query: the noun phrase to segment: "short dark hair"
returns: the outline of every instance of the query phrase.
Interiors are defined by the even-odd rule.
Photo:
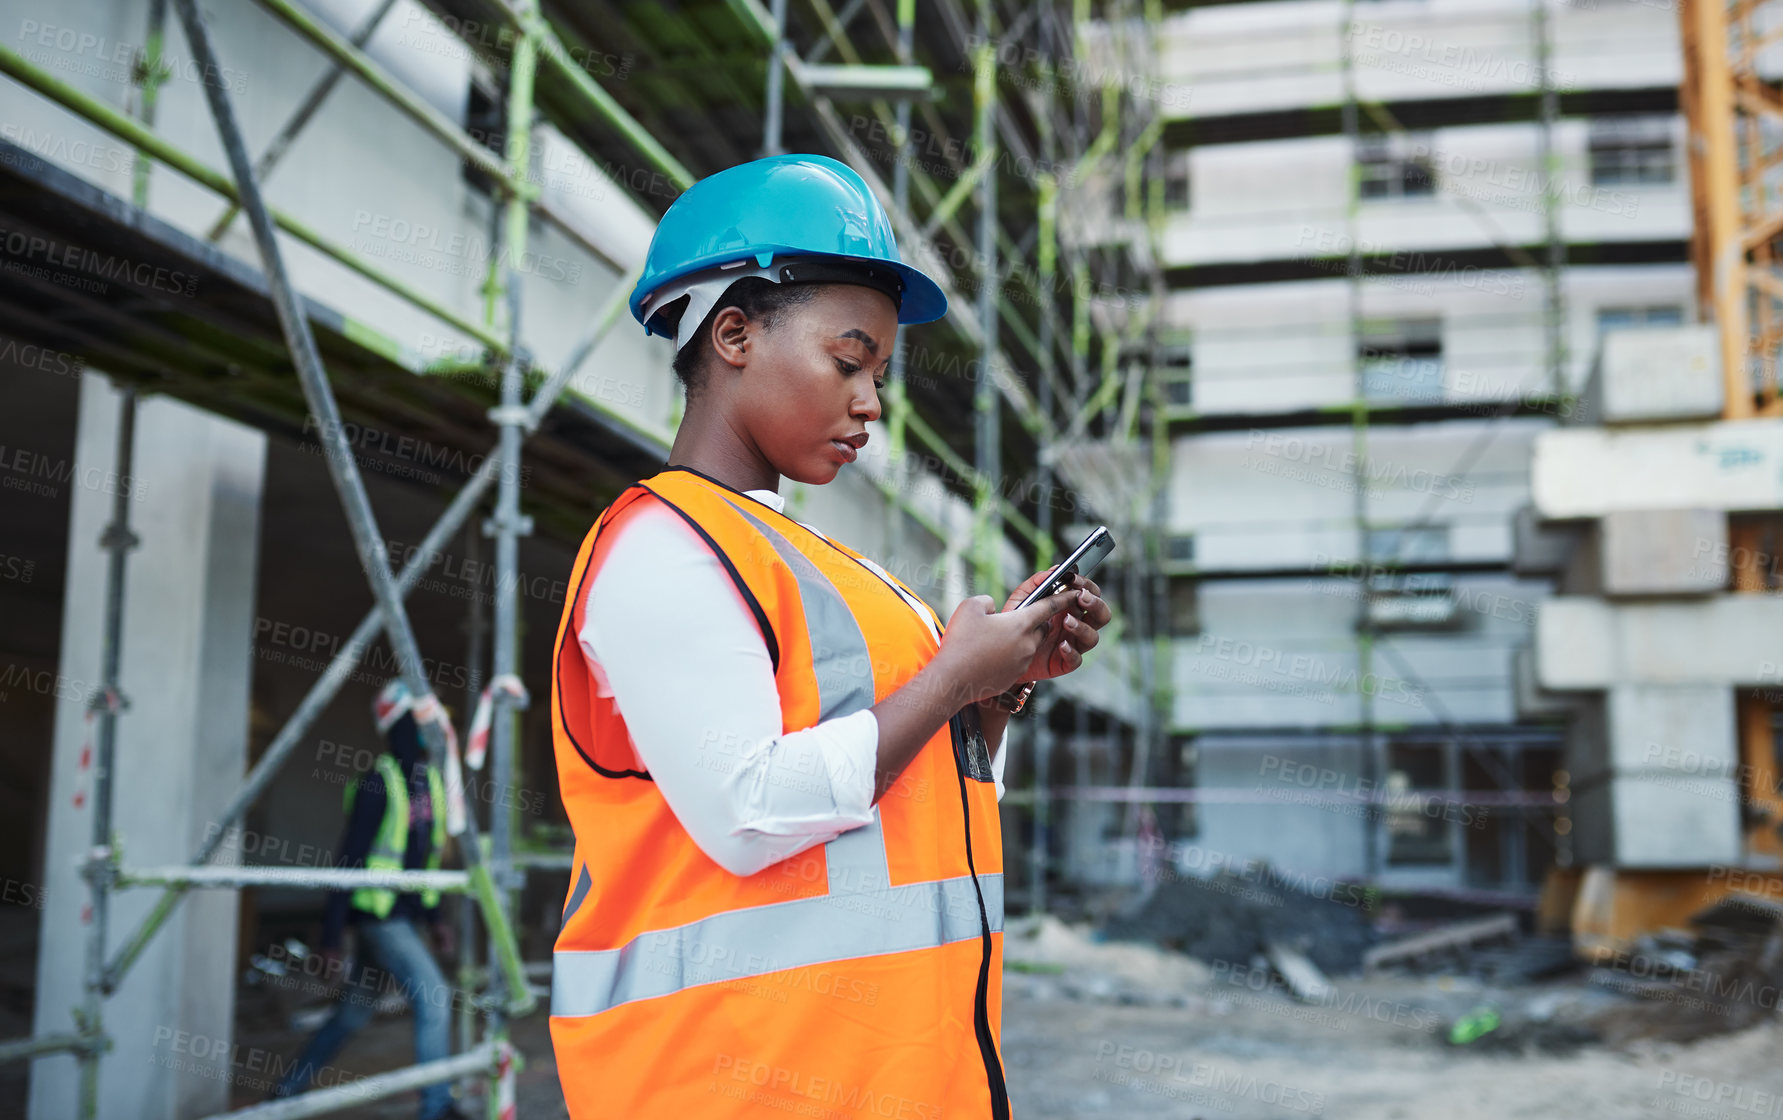
[[[677,353],[673,362],[674,373],[681,382],[690,401],[703,390],[707,375],[707,357],[711,352],[709,338],[716,316],[727,307],[736,306],[751,321],[760,323],[764,330],[773,329],[780,313],[789,308],[807,303],[816,295],[815,284],[778,283],[759,277],[745,277],[730,285],[705,317],[697,331]]]

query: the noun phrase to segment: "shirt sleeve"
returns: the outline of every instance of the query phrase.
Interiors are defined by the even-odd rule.
[[[632,749],[693,841],[725,870],[744,877],[871,821],[878,736],[877,718],[869,708],[785,734],[773,666],[757,623],[717,558],[672,511],[649,507],[629,522],[591,585],[578,641],[600,694],[611,696],[632,736]]]
[[[1006,754],[1008,743],[1008,725],[1006,722],[1002,737],[992,755],[991,766],[995,788],[996,797],[999,802],[1003,799],[1005,791],[1004,779]]]

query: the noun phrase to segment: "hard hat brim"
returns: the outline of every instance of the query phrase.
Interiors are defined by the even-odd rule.
[[[764,269],[773,259],[790,257],[833,260],[838,263],[851,263],[894,270],[903,282],[904,290],[898,305],[898,321],[900,325],[925,323],[939,319],[946,314],[948,303],[946,295],[937,284],[922,272],[901,262],[874,258],[819,254],[789,246],[776,246],[755,249],[745,259],[759,262]],[[643,305],[649,296],[673,285],[682,278],[738,262],[737,256],[729,253],[689,262],[672,275],[663,277],[654,282],[649,292],[635,286],[628,301],[633,318],[646,326],[647,333],[660,333],[650,326],[656,308],[647,319]]]

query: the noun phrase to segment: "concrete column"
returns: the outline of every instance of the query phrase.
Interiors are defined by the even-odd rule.
[[[75,1030],[71,1010],[81,1003],[88,892],[77,870],[91,843],[90,794],[76,807],[76,794],[92,785],[79,763],[91,730],[86,705],[99,686],[107,555],[99,547],[116,486],[131,488],[131,526],[142,543],[128,557],[120,686],[130,705],[118,721],[113,818],[127,865],[171,864],[188,858],[244,774],[265,437],[259,432],[163,397],[149,397],[139,406],[133,478],[122,480],[115,459],[119,396],[104,378],[89,373],[82,378],[44,872],[46,893],[37,976],[36,1033]],[[167,924],[105,1008],[103,1025],[114,1046],[101,1060],[100,1117],[151,1120],[224,1111],[228,1102],[237,933],[237,895],[230,891],[199,891]],[[37,1061],[28,1098],[31,1120],[60,1120],[77,1114],[77,1065],[70,1056]],[[138,889],[113,895],[107,957],[140,921],[158,892]]]

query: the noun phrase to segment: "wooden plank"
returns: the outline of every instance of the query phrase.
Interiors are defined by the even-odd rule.
[[[1305,956],[1280,942],[1271,941],[1266,944],[1266,956],[1272,966],[1282,977],[1292,994],[1303,1003],[1323,1003],[1332,991],[1332,986],[1320,969]]]
[[[1365,953],[1363,961],[1365,973],[1370,973],[1387,964],[1402,962],[1437,951],[1461,948],[1497,937],[1515,937],[1519,931],[1516,915],[1505,913],[1484,918],[1455,923],[1372,948]]]

